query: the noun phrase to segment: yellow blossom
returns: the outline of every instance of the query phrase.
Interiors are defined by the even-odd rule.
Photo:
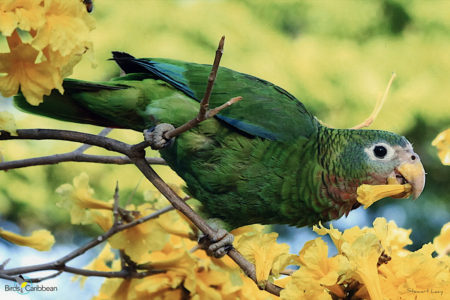
[[[90,209],[101,209],[112,210],[113,205],[93,198],[94,191],[89,185],[89,176],[84,172],[73,179],[73,185],[69,184],[64,184],[57,188],[56,192],[61,195],[63,199],[58,204],[58,206],[63,207],[70,210],[71,220],[72,224],[89,224],[93,222]]]
[[[339,255],[328,259],[328,248],[326,244],[321,238],[317,239],[307,242],[299,254],[296,260],[301,267],[291,276],[291,280],[286,284],[286,288],[281,292],[281,299],[331,299],[330,292],[339,297],[344,297],[345,295],[339,285],[341,278],[349,268],[349,263],[346,257]]]
[[[181,286],[184,279],[182,275],[172,271],[170,271],[163,273],[154,275],[144,278],[140,280],[133,280],[136,284],[133,292],[136,293],[136,298],[131,299],[151,299],[172,300],[183,299],[183,294],[186,293]],[[110,299],[109,297],[104,299]]]
[[[4,130],[10,133],[11,135],[16,136],[17,136],[16,128],[16,124],[14,118],[14,116],[10,113],[6,111],[2,111],[1,113],[0,111],[0,130]]]
[[[433,241],[436,251],[440,257],[445,256],[450,254],[450,222],[447,222],[442,228],[439,236],[435,237]]]
[[[384,198],[393,196],[402,197],[408,197],[412,189],[410,184],[406,184],[402,185],[398,184],[378,185],[368,185],[364,184],[359,186],[357,190],[357,201],[365,206],[363,208],[367,208],[377,201]]]
[[[325,227],[319,222],[318,226],[316,225],[313,226],[313,231],[320,235],[324,235],[328,234],[339,251],[341,242],[342,234],[339,230],[334,228],[332,223],[330,223],[330,227],[329,229]]]
[[[50,250],[53,245],[55,241],[53,235],[47,230],[37,230],[32,232],[31,236],[23,236],[4,230],[0,228],[0,237],[13,243],[21,246],[25,246],[33,248],[40,251],[46,251]]]
[[[132,299],[136,300],[141,299],[146,299],[144,298],[137,298],[136,296],[135,287],[137,283],[137,279],[135,279],[107,278],[100,289],[99,294],[91,299],[96,300],[123,300]]]
[[[5,36],[10,36],[16,28],[27,31],[39,28],[45,23],[44,14],[44,10],[41,4],[43,0],[4,0],[0,2],[0,33]]]
[[[438,155],[443,165],[450,165],[450,128],[442,132],[432,141],[432,145],[436,147],[438,150]]]
[[[382,300],[383,298],[380,282],[378,275],[377,263],[378,263],[382,250],[379,240],[375,234],[368,232],[359,237],[351,243],[343,243],[341,249],[343,254],[348,258],[352,270],[351,277],[364,285],[369,295],[371,300]]]
[[[278,244],[276,240],[279,234],[275,233],[264,234],[260,233],[252,234],[254,233],[247,233],[242,236],[235,244],[236,249],[249,261],[255,264],[256,272],[256,276],[258,283],[264,285],[271,275],[278,277],[279,273],[284,270],[286,266],[292,262],[292,256],[289,252],[289,245],[285,244]]]
[[[85,52],[85,47],[89,33],[95,27],[92,17],[87,13],[86,9],[80,0],[44,0],[45,17],[46,21],[43,27],[38,29],[32,45],[38,49],[43,49],[48,45],[52,51],[57,51],[63,56],[67,56],[75,51],[81,53]]]
[[[62,92],[62,79],[59,75],[59,70],[48,61],[43,61],[36,64],[36,59],[39,53],[35,48],[28,44],[23,44],[16,31],[12,36],[8,38],[8,42],[11,53],[0,53],[0,73],[7,73],[0,77],[0,90],[4,97],[9,97],[17,94],[20,86],[21,90],[29,103],[36,105],[42,101],[42,95],[49,95],[52,89],[56,88]]]
[[[82,55],[87,52],[92,54],[92,43],[89,39],[89,33],[94,27],[94,21],[88,14],[81,0],[6,0],[0,3],[0,31],[7,37],[10,53],[0,53],[0,73],[6,73],[0,77],[0,91],[6,98],[17,94],[19,88],[28,102],[33,105],[37,105],[42,102],[43,95],[49,95],[51,91],[56,88],[63,94],[62,79],[70,75],[74,66],[78,63]],[[29,32],[30,41],[24,44],[20,38],[16,28]]]
[[[169,233],[159,225],[158,219],[153,219],[117,233],[109,239],[109,242],[113,248],[124,250],[127,255],[134,261],[138,263],[146,262],[147,258],[147,254],[153,251],[161,250],[168,241],[170,237]],[[90,218],[106,232],[113,224],[113,217],[111,211],[98,211],[90,213]],[[150,204],[146,203],[137,208],[138,215],[135,218],[139,218],[151,213],[154,212]],[[134,211],[134,206],[130,206],[126,208]],[[164,214],[162,217],[166,217],[174,216]]]
[[[405,250],[404,247],[413,243],[409,237],[412,231],[411,229],[407,230],[402,228],[399,228],[393,220],[387,222],[385,218],[376,218],[373,224],[373,229],[376,235],[380,241],[384,251],[388,254],[397,253],[395,254],[406,255],[409,251]]]
[[[438,259],[431,257],[434,250],[433,244],[426,244],[418,251],[412,252],[405,256],[393,256],[391,261],[386,264],[382,264],[379,268],[381,285],[385,295],[389,295],[391,299],[414,299],[418,297],[417,299],[445,299],[449,297],[450,278],[449,265]],[[434,289],[435,293],[431,293]]]

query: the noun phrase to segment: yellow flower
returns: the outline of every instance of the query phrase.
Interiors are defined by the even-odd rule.
[[[377,201],[384,198],[393,196],[408,197],[412,189],[410,184],[401,185],[399,184],[377,185],[368,185],[364,184],[359,186],[357,190],[357,201],[365,206],[363,208],[367,208]]]
[[[101,209],[112,210],[113,205],[93,198],[94,191],[89,185],[89,178],[87,174],[83,172],[78,176],[73,179],[73,185],[69,184],[64,184],[57,188],[56,192],[61,195],[63,199],[57,205],[70,210],[71,220],[72,224],[88,224],[93,223],[93,218],[89,209]]]
[[[132,280],[135,282],[134,291],[136,298],[129,297],[132,299],[157,299],[172,300],[183,299],[182,295],[186,293],[181,286],[184,278],[181,274],[171,271],[146,277],[140,280]],[[109,297],[104,299],[110,299]]]
[[[289,254],[289,245],[285,244],[278,244],[276,240],[279,234],[275,233],[264,234],[260,233],[247,233],[235,242],[235,247],[246,259],[255,264],[256,272],[256,276],[258,283],[264,285],[266,281],[270,279],[269,276],[273,276],[278,277],[280,272],[284,270],[292,261],[293,255]]]
[[[3,0],[0,4],[0,33],[6,36],[10,36],[15,29],[18,28],[27,31],[41,27],[45,23],[44,14],[44,10],[41,4],[42,0]]]
[[[124,250],[127,255],[135,262],[140,263],[148,261],[148,254],[149,252],[161,250],[169,240],[170,236],[168,232],[158,224],[158,219],[153,219],[117,233],[108,240],[112,248]],[[112,227],[113,219],[112,212],[110,211],[106,212],[99,211],[91,213],[90,217],[105,231]],[[155,211],[150,206],[147,202],[146,204],[140,205],[137,210],[139,214],[135,218],[140,218]],[[174,215],[167,212],[168,216],[160,216],[168,218]],[[134,206],[130,206],[126,209],[134,210]]]
[[[0,90],[4,97],[9,97],[18,93],[19,85],[23,94],[30,103],[36,105],[42,102],[42,95],[49,95],[52,89],[56,88],[63,93],[62,82],[62,78],[60,78],[58,69],[48,61],[43,61],[36,64],[36,59],[39,53],[35,48],[28,44],[23,44],[16,31],[12,36],[8,38],[8,42],[11,53],[0,53],[0,73],[8,73],[0,77]]]
[[[439,259],[431,257],[434,250],[433,244],[426,244],[420,250],[410,253],[406,256],[393,256],[391,261],[379,267],[381,285],[384,294],[389,296],[393,299],[415,299],[416,295],[420,299],[445,299],[449,297],[450,278],[450,274],[449,270],[450,266]],[[431,291],[435,291],[434,295]]]
[[[373,224],[373,228],[374,232],[380,241],[382,246],[384,250],[387,254],[391,254],[395,253],[401,255],[405,255],[410,252],[404,249],[405,246],[413,244],[409,236],[412,231],[411,229],[407,230],[402,228],[399,228],[393,220],[387,222],[385,218],[376,218]]]
[[[436,147],[438,150],[438,155],[443,165],[450,165],[450,128],[442,132],[432,141],[432,145]]]
[[[179,211],[175,210],[168,213],[166,213],[156,219],[158,224],[166,233],[186,238],[192,238],[194,235],[194,230],[192,226],[185,220],[183,216]]]
[[[450,254],[450,222],[447,222],[442,228],[439,236],[435,237],[433,241],[437,254],[438,252],[439,257],[442,257]]]
[[[331,299],[330,292],[339,297],[345,297],[344,293],[339,285],[342,276],[346,273],[349,268],[349,263],[346,257],[339,255],[328,259],[328,248],[326,244],[321,238],[317,239],[307,242],[299,254],[296,260],[301,267],[291,276],[291,280],[286,284],[286,288],[281,293],[281,299]]]
[[[145,298],[136,298],[135,287],[138,280],[136,279],[107,278],[100,289],[99,294],[91,299],[96,300],[107,300],[111,299],[112,300],[143,299]]]
[[[368,232],[359,237],[351,243],[346,242],[342,244],[341,251],[349,260],[352,271],[349,276],[354,279],[355,279],[364,285],[369,295],[371,300],[382,300],[383,296],[379,279],[377,266],[382,250],[379,239],[375,234]]]
[[[49,45],[50,51],[56,51],[63,56],[67,56],[76,52],[80,54],[84,52],[87,45],[89,33],[95,27],[93,19],[87,12],[85,7],[80,0],[44,0],[45,19],[46,21],[43,27],[38,30],[31,44],[38,49],[43,49]]]
[[[0,237],[13,243],[21,246],[25,246],[33,248],[40,251],[46,251],[50,250],[53,245],[55,241],[53,235],[47,230],[37,230],[32,232],[31,236],[26,236],[28,237],[23,236],[4,230],[0,228]]]
[[[16,136],[17,136],[16,128],[16,124],[14,118],[14,116],[10,113],[6,111],[2,111],[1,113],[0,111],[0,130],[4,130],[10,133],[11,135]]]
[[[79,61],[82,55],[87,52],[91,53],[92,45],[89,39],[89,33],[94,27],[94,21],[88,14],[81,0],[4,0],[0,5],[0,31],[7,37],[10,53],[0,53],[0,73],[7,73],[0,77],[0,91],[6,98],[17,94],[19,87],[24,96],[30,104],[37,105],[42,102],[43,95],[49,95],[52,89],[57,89],[63,94],[62,79],[71,74],[73,68]],[[22,43],[17,32],[16,28],[29,32],[31,39],[30,43]]]
[[[328,234],[332,240],[338,250],[339,252],[340,250],[340,249],[342,234],[339,230],[334,228],[332,223],[330,223],[330,227],[329,229],[325,227],[319,222],[318,226],[316,225],[313,226],[313,231],[320,235],[324,235]]]

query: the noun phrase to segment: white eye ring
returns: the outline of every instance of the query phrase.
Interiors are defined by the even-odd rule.
[[[374,144],[369,147],[365,148],[364,150],[368,156],[371,160],[380,161],[386,161],[390,160],[394,157],[395,153],[395,151],[392,147],[385,143],[381,142]],[[385,148],[386,152],[384,156],[377,156],[375,153],[375,148],[378,148],[376,147],[380,147]]]

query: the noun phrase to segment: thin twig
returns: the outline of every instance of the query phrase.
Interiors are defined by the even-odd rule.
[[[168,140],[185,132],[191,129],[196,126],[201,122],[207,119],[212,117],[218,113],[222,110],[239,101],[243,98],[239,96],[231,99],[225,103],[220,106],[210,110],[209,107],[209,102],[211,95],[213,87],[217,74],[220,62],[223,52],[225,37],[223,36],[220,41],[218,47],[212,67],[211,71],[209,75],[205,93],[200,104],[200,108],[197,116],[193,119],[187,122],[179,127],[165,133],[164,137]]]
[[[116,182],[116,186],[114,196],[113,215],[113,227],[116,227],[120,225],[121,223],[121,221],[119,217],[119,184],[117,180]]]
[[[85,144],[81,146],[80,147],[73,151],[73,153],[80,154],[84,152],[91,147],[93,145]],[[100,136],[107,136],[112,130],[112,128],[105,128],[97,135]]]
[[[0,265],[0,270],[3,270],[10,261],[12,259],[8,258]]]

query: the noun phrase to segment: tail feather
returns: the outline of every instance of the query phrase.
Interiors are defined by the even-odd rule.
[[[57,90],[53,90],[49,96],[44,96],[44,102],[37,106],[32,105],[28,103],[22,93],[20,93],[14,97],[14,105],[20,110],[25,112],[48,117],[64,121],[83,123],[107,127],[114,127],[115,125],[110,121],[94,113],[90,110],[86,109],[81,101],[78,101],[76,95],[83,92],[95,92],[103,90],[116,90],[123,89],[128,87],[124,85],[116,84],[109,85],[89,82],[71,79],[66,79],[63,84],[64,90],[64,94],[60,94]]]

